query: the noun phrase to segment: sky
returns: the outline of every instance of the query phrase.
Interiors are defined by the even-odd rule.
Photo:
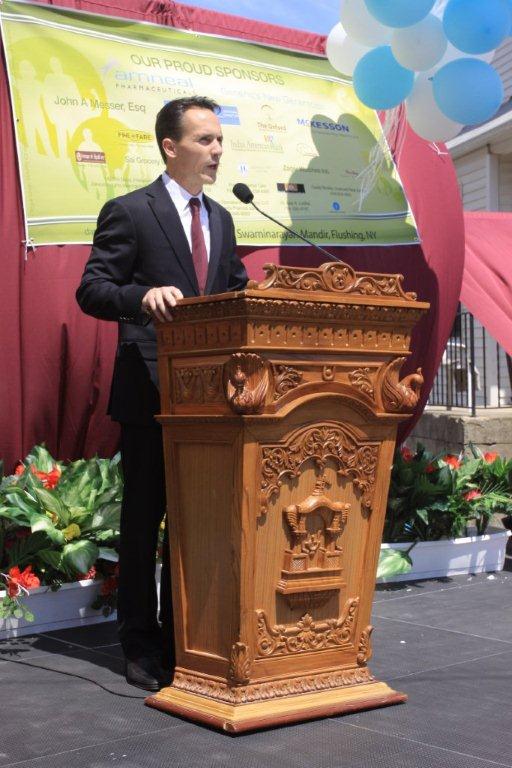
[[[288,0],[194,0],[190,3],[185,0],[179,0],[184,4],[242,16],[252,19],[327,35],[335,24],[339,21],[340,0],[297,0],[293,3]]]
[[[340,7],[343,0],[296,0],[292,2],[288,0],[191,0],[179,0],[184,4],[242,16],[248,18],[327,35],[335,24],[340,21]],[[447,0],[436,0],[433,11],[441,16]]]

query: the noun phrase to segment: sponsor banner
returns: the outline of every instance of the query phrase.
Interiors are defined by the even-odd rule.
[[[301,244],[299,240],[235,199],[230,189],[240,180],[252,187],[257,205],[318,244],[381,244],[418,242],[417,230],[376,115],[357,100],[350,84],[339,77],[325,59],[234,40],[22,2],[4,1],[0,13],[14,112],[28,239],[36,244],[91,243],[98,212],[105,201],[150,183],[164,170],[154,136],[155,115],[164,104],[180,96],[206,95],[218,101],[225,146],[217,182],[205,191],[233,213],[239,245]],[[363,191],[369,167],[379,169],[369,191]]]

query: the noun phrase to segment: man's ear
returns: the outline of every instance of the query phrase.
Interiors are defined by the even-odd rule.
[[[175,158],[176,156],[175,142],[170,138],[164,138],[162,141],[162,147],[167,157],[171,158]]]

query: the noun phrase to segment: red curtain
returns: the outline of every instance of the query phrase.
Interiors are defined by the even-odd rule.
[[[83,246],[41,246],[24,258],[23,225],[19,179],[4,59],[0,76],[0,180],[3,204],[0,209],[1,250],[0,255],[0,297],[3,320],[0,327],[0,454],[9,472],[36,442],[45,441],[50,451],[61,459],[112,454],[117,447],[118,429],[105,415],[116,335],[116,326],[81,315],[73,296],[90,249]],[[422,366],[426,383],[415,415],[400,432],[402,439],[422,411],[450,331],[459,296],[464,256],[463,216],[453,164],[447,154],[440,152],[408,130],[402,115],[398,168],[422,238],[421,246],[333,248],[334,253],[359,270],[403,273],[407,290],[417,291],[419,299],[431,301],[431,310],[415,331],[411,355],[403,374]],[[121,7],[92,0],[58,0],[58,6],[250,40],[319,54],[324,52],[325,37],[183,5],[155,0],[127,0]],[[267,261],[313,266],[324,261],[311,248],[287,247],[283,248],[242,248],[251,277],[261,276],[261,265]]]
[[[512,356],[512,213],[482,212],[465,212],[465,262],[461,293],[461,301],[508,353]]]

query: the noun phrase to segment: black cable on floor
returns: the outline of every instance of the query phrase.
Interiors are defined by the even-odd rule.
[[[97,681],[82,675],[72,673],[38,664],[34,664],[26,661],[11,659],[1,659],[5,662],[13,663],[53,672],[84,680],[85,681],[93,683],[105,691],[113,695],[125,698],[138,699],[143,699],[152,692],[149,691],[143,695],[126,694],[114,691],[106,687]]]

